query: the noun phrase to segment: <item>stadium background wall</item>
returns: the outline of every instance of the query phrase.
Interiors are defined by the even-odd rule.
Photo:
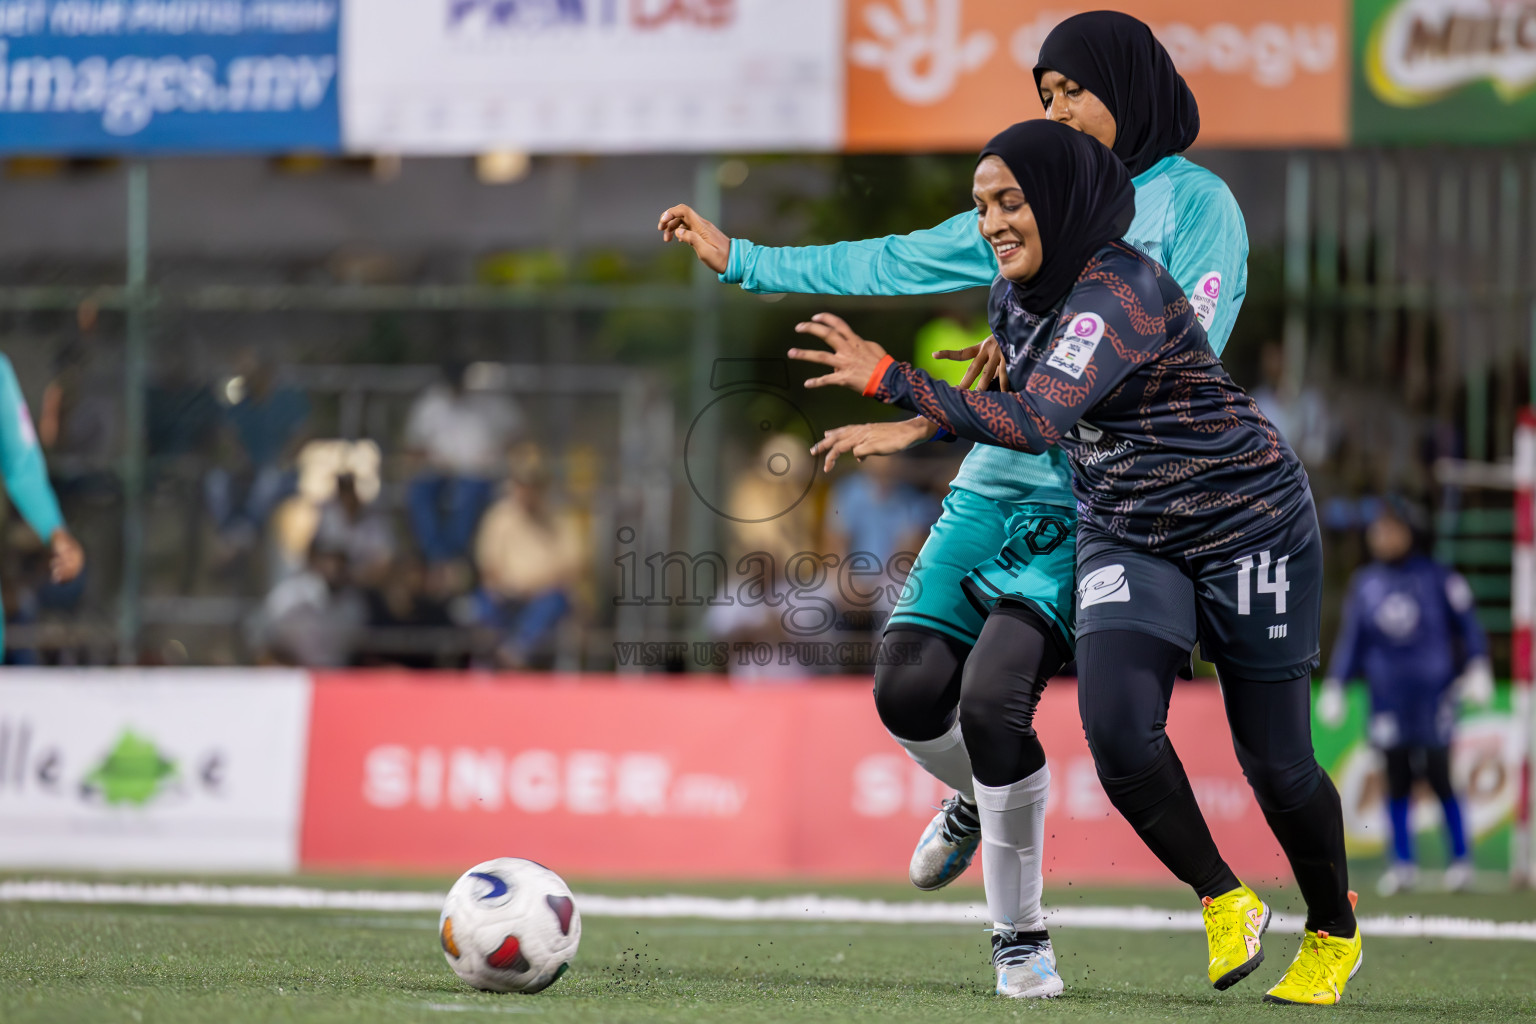
[[[868,679],[744,687],[710,679],[641,683],[598,675],[553,677],[180,670],[18,672],[0,681],[0,866],[293,872],[298,869],[453,870],[493,855],[526,855],[576,877],[768,879],[792,878],[899,879],[914,836],[944,793],[893,744],[871,712]],[[1057,881],[1164,881],[1164,873],[1105,800],[1084,744],[1071,679],[1049,688],[1038,720],[1053,772],[1046,871]],[[1169,727],[1223,852],[1244,877],[1271,880],[1286,870],[1226,743],[1198,742],[1224,733],[1220,695],[1214,684],[1190,684],[1177,690]],[[1468,791],[1480,865],[1505,866],[1518,748],[1505,692],[1494,706],[1462,722],[1454,769]],[[1354,854],[1378,854],[1386,831],[1377,758],[1364,744],[1364,693],[1354,693],[1346,722],[1315,734],[1319,756],[1340,785]],[[1439,825],[1432,800],[1423,802],[1414,819],[1422,830]]]
[[[727,152],[969,152],[1019,114],[1018,95],[1043,38],[1059,20],[1095,6],[1088,0],[1023,5],[1014,0],[942,0],[896,5],[884,0],[635,0],[628,4],[425,3],[420,0],[242,0],[220,4],[149,4],[36,0],[5,5],[0,24],[0,152],[96,155],[298,151],[442,155],[511,148],[530,153]],[[1529,91],[1530,8],[1507,0],[1291,0],[1284,4],[1203,4],[1190,0],[1123,0],[1115,6],[1153,25],[1201,100],[1202,146],[1261,147],[1499,142],[1529,139],[1536,113]],[[692,74],[714,86],[698,93],[661,58],[680,49],[696,54]]]

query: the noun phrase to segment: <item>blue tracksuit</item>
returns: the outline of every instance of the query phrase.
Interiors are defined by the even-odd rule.
[[[1444,747],[1450,743],[1455,711],[1452,685],[1471,659],[1487,655],[1487,640],[1476,619],[1472,593],[1466,581],[1454,571],[1423,555],[1414,555],[1398,563],[1373,563],[1356,571],[1351,582],[1328,676],[1342,681],[1363,678],[1370,686],[1373,715],[1372,738],[1380,747]]]

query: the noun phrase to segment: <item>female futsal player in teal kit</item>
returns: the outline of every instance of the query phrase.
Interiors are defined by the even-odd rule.
[[[1072,655],[1075,508],[1069,467],[1057,448],[1039,456],[979,445],[966,458],[886,628],[886,637],[922,654],[876,671],[875,700],[883,724],[916,761],[956,792],[925,831],[912,857],[910,876],[919,889],[938,889],[963,872],[983,839],[990,848],[984,866],[988,903],[998,931],[993,950],[1001,994],[1020,997],[1051,996],[1062,990],[1041,907],[1044,816],[1049,779],[1045,756],[1031,723],[1043,683]],[[1136,215],[1124,238],[1166,266],[1186,293],[1218,354],[1228,338],[1246,290],[1247,233],[1239,207],[1220,178],[1178,156],[1195,141],[1199,125],[1196,101],[1146,24],[1125,15],[1099,11],[1066,20],[1043,44],[1034,76],[1047,115],[1110,146],[1134,177]],[[663,213],[660,230],[689,244],[722,279],[751,291],[832,294],[931,294],[991,285],[998,273],[997,256],[978,230],[974,209],[914,234],[812,247],[770,248],[727,237],[687,206]],[[936,436],[938,427],[921,418],[843,428],[828,435],[857,456],[891,453]],[[992,342],[956,355],[977,357],[983,387],[999,363]]]
[[[83,550],[66,528],[47,474],[45,462],[25,400],[9,358],[0,354],[0,472],[10,499],[25,521],[51,549],[51,576],[56,583],[68,582],[78,576],[84,565]],[[0,616],[0,647],[3,647],[3,616]]]

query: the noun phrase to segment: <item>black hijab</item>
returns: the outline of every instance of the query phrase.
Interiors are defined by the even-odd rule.
[[[1119,12],[1099,11],[1072,16],[1059,24],[1044,40],[1034,71],[1037,87],[1046,71],[1054,71],[1078,83],[1101,100],[1115,119],[1117,131],[1113,150],[1136,177],[1165,157],[1183,152],[1193,144],[1200,130],[1197,102],[1166,51],[1145,23]]]
[[[1041,239],[1042,264],[1030,280],[1012,284],[1025,310],[1043,316],[1067,294],[1095,252],[1124,235],[1135,215],[1134,189],[1126,166],[1109,150],[1089,136],[1052,120],[1033,120],[1011,126],[988,142],[979,159],[996,155],[1014,173],[1035,218]]]

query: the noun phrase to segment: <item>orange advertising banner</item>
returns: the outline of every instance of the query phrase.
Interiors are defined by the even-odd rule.
[[[551,676],[442,680],[396,675],[318,674],[315,679],[300,857],[302,867],[457,871],[494,856],[526,856],[577,878],[799,878],[903,880],[913,844],[945,793],[894,744],[874,713],[868,678],[744,689],[723,682],[620,681],[610,676],[552,681]],[[1089,880],[1166,882],[1172,879],[1107,802],[1085,745],[1071,679],[1050,685],[1036,717],[1053,775],[1045,859],[1048,883]],[[1168,725],[1217,841],[1235,871],[1254,882],[1273,880],[1285,864],[1234,759],[1216,686],[1193,684],[1177,688]]]
[[[848,0],[846,148],[853,151],[975,150],[1008,124],[1043,115],[1032,73],[1042,39],[1063,18],[1107,5],[1069,0]],[[1211,146],[1337,146],[1346,143],[1349,99],[1349,7],[1345,0],[1256,0],[1240,3],[1200,3],[1193,0],[1120,0],[1111,6],[1146,21],[1162,41],[1198,99],[1201,116],[1200,144]]]

